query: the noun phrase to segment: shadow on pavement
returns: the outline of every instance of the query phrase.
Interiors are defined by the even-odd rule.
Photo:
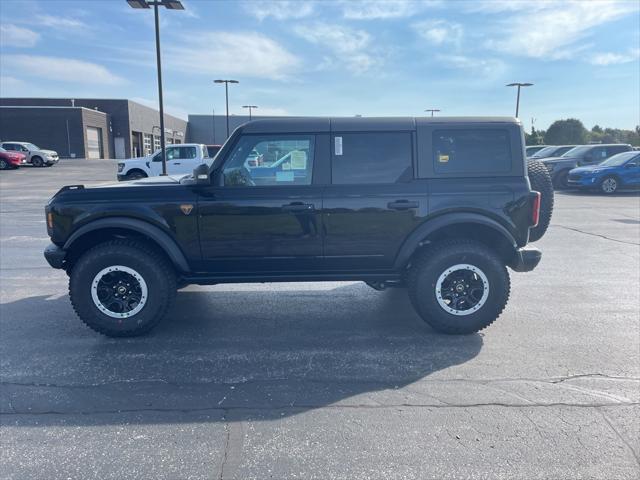
[[[93,333],[77,320],[66,296],[47,300],[43,295],[1,305],[2,405],[3,413],[66,413],[65,423],[84,425],[118,423],[113,413],[140,412],[137,422],[147,422],[144,412],[214,412],[211,422],[233,417],[236,409],[246,418],[274,419],[337,403],[358,404],[357,395],[374,392],[384,395],[443,369],[469,361],[478,354],[482,346],[482,335],[455,337],[436,334],[414,313],[404,290],[375,291],[359,283],[324,289],[286,289],[247,291],[179,291],[175,305],[166,321],[147,337],[132,339],[109,339]],[[38,416],[38,424],[57,421],[55,415]]]

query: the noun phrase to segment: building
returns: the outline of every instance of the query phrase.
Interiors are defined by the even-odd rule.
[[[147,155],[160,148],[159,111],[127,99],[16,98],[0,98],[0,140],[28,141],[36,144],[42,148],[56,150],[62,158],[127,158]],[[187,122],[183,120],[165,113],[165,136],[167,143],[184,143],[187,137]]]

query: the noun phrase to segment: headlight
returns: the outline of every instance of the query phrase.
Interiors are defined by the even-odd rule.
[[[45,156],[46,158],[51,159],[53,158],[53,154],[47,153]]]
[[[124,163],[118,163],[118,173],[121,173],[123,171],[124,167]]]

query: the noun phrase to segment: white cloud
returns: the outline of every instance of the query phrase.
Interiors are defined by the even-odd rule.
[[[274,40],[264,35],[253,32],[191,32],[189,36],[185,36],[180,43],[181,47],[173,46],[166,47],[165,55],[167,68],[179,69],[185,72],[210,75],[239,76],[258,78],[283,79],[291,76],[295,73],[300,62],[299,59]]]
[[[45,14],[35,15],[35,17],[33,20],[34,23],[44,26],[62,30],[77,29],[88,28],[87,24],[79,20],[69,17],[56,16]]]
[[[2,24],[0,27],[0,46],[7,47],[5,46],[20,47],[34,47],[39,40],[40,36],[37,32],[11,24]]]
[[[505,64],[501,60],[493,58],[485,58],[471,57],[463,55],[437,55],[436,58],[439,63],[452,68],[462,69],[485,76],[497,76],[503,73],[505,69]]]
[[[243,2],[242,4],[245,11],[262,21],[267,18],[271,17],[277,20],[298,19],[310,16],[314,11],[314,3],[306,1],[304,2],[300,1],[284,0],[279,1],[267,0],[262,1],[258,0],[254,1]]]
[[[23,74],[40,77],[45,77],[49,80],[69,82],[70,83],[84,83],[108,85],[120,85],[126,83],[126,80],[112,73],[106,68],[100,65],[93,63],[69,58],[53,57],[33,55],[16,55],[10,54],[3,57],[6,64],[12,65],[13,69]]]
[[[567,58],[573,44],[587,36],[590,30],[600,25],[623,17],[638,10],[640,3],[633,1],[607,0],[582,1],[578,0],[568,0],[564,2],[497,2],[478,2],[474,7],[488,12],[509,11],[516,12],[506,17],[500,30],[506,34],[501,34],[485,43],[489,48],[507,53],[535,58]],[[520,8],[516,10],[512,4],[517,4]]]
[[[403,18],[409,17],[414,15],[431,5],[438,5],[442,2],[435,0],[368,0],[361,0],[357,1],[351,0],[344,0],[342,3],[344,17],[348,19],[365,20]]]
[[[618,64],[629,63],[640,59],[640,49],[636,48],[630,50],[626,53],[612,53],[614,52],[599,53],[595,54],[589,58],[588,62],[594,65],[604,66]]]
[[[334,56],[333,58],[324,58],[322,64],[328,67],[337,63],[343,63],[351,72],[361,74],[377,66],[381,63],[379,58],[371,54],[371,37],[366,31],[333,24],[317,23],[309,25],[300,25],[293,28],[296,34],[310,43],[326,47]]]
[[[446,43],[457,44],[461,42],[464,33],[462,25],[442,20],[429,20],[418,22],[412,25],[413,29],[423,38],[429,42],[436,45],[441,45]]]

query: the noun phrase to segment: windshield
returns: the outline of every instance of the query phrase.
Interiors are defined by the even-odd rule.
[[[557,147],[553,146],[548,146],[550,147],[545,147],[533,154],[533,157],[545,157],[549,156],[553,154]]]
[[[36,150],[40,150],[40,148],[34,144],[30,143],[25,143],[24,145],[27,149],[31,151]]]
[[[640,156],[637,152],[625,152],[623,153],[617,154],[604,161],[597,166],[602,167],[610,167],[621,166],[629,160],[634,158]]]
[[[592,148],[594,147],[590,146],[577,146],[568,151],[564,154],[563,153],[562,157],[576,157],[581,156]]]
[[[0,152],[6,152],[6,150],[4,148],[0,147]]]

